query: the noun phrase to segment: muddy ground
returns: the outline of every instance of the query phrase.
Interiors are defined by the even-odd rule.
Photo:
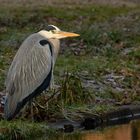
[[[21,5],[21,7],[23,3],[24,4],[26,5],[24,6],[31,5],[37,6],[46,4],[47,5],[60,5],[58,6],[65,5],[69,5],[78,4],[76,5],[83,4],[94,4],[109,5],[107,4],[114,6],[131,6],[129,7],[138,6],[136,5],[140,4],[140,1],[138,0],[83,0],[85,1],[81,0],[75,0],[77,1],[73,0],[69,1],[70,0],[42,0],[38,1],[32,0],[11,0],[13,1],[9,0],[0,0],[0,3],[3,5]]]

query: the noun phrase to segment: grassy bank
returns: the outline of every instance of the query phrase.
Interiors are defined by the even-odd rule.
[[[56,63],[54,72],[56,85],[54,91],[49,91],[48,94],[44,94],[36,99],[35,103],[33,106],[35,121],[54,121],[58,119],[65,118],[73,120],[84,118],[88,114],[97,114],[104,113],[111,110],[117,109],[118,106],[126,104],[139,104],[140,98],[139,99],[140,87],[140,38],[140,7],[128,7],[124,6],[118,7],[103,5],[71,5],[58,5],[48,6],[44,4],[43,6],[32,6],[10,5],[0,8],[0,77],[0,91],[5,90],[4,83],[5,77],[12,60],[22,41],[30,34],[46,28],[47,24],[53,24],[59,27],[63,30],[76,32],[82,35],[78,38],[62,40],[60,54]],[[14,128],[15,125],[19,125],[23,122],[2,122],[0,123],[2,133],[6,131],[7,133],[7,127],[13,128],[9,131],[8,129],[8,134],[10,134]],[[25,120],[31,121],[31,115],[28,107],[26,107],[20,117]],[[52,95],[55,97],[46,104],[47,98]],[[27,132],[26,130],[25,133],[32,133],[32,128]],[[38,132],[43,133],[43,129]],[[21,134],[23,130],[25,129],[20,129]],[[32,125],[38,125],[37,123]]]

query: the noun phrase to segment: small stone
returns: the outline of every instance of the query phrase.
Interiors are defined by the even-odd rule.
[[[73,132],[74,130],[74,126],[70,124],[65,124],[64,127],[64,132]]]
[[[102,123],[100,118],[98,117],[94,117],[96,118],[85,118],[84,123],[83,121],[81,125],[87,130],[94,129]]]

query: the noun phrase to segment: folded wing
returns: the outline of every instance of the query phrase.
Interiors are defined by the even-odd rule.
[[[51,79],[52,75],[52,66],[53,66],[51,45],[50,45],[48,41],[46,41],[46,44],[41,45],[38,40],[42,39],[39,35],[35,34],[27,38],[23,43],[17,53],[13,61],[9,70],[6,82],[6,88],[7,96],[4,110],[6,119],[12,119],[20,110],[26,103],[28,101],[39,94],[49,86],[50,84]]]

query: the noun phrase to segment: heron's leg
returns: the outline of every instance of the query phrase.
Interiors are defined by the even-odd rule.
[[[33,107],[33,103],[32,105],[33,100],[32,98],[29,102],[30,111],[31,115],[32,122],[34,122],[34,118]]]
[[[54,80],[53,71],[52,69],[52,74],[50,84],[50,89],[54,89]]]

